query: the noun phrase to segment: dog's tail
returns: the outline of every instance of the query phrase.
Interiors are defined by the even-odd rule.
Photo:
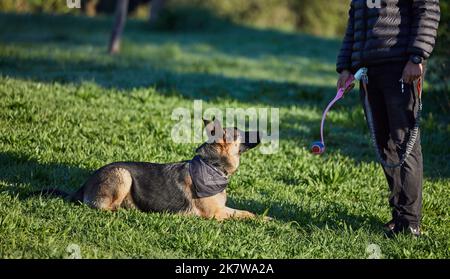
[[[55,197],[60,197],[66,200],[71,202],[75,202],[82,201],[84,187],[81,187],[79,190],[73,193],[69,193],[65,191],[61,190],[57,188],[47,188],[37,191],[33,192],[28,196],[34,196]]]

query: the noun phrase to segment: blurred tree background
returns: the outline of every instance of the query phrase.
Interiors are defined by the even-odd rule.
[[[295,30],[323,36],[331,36],[341,34],[345,27],[349,0],[336,0],[332,1],[324,0],[307,1],[303,0],[210,0],[166,0],[167,4],[164,13],[182,12],[185,10],[194,8],[211,12],[217,16],[235,23],[262,28],[279,28],[287,30]],[[71,9],[67,8],[65,0],[1,0],[0,5],[0,11],[8,12],[32,13],[37,12],[60,13],[85,13],[91,16],[102,14],[114,14],[117,0],[81,0],[83,10]],[[151,6],[151,0],[129,0],[129,14],[134,17],[147,17]]]
[[[154,22],[150,21],[155,29],[170,31],[182,31],[224,28],[227,23],[231,23],[259,28],[267,28],[301,32],[324,37],[339,37],[344,33],[350,0],[317,0],[311,1],[303,0],[169,0],[128,0],[128,16],[135,18],[159,17]],[[0,12],[31,13],[60,13],[83,14],[90,16],[109,15],[115,12],[118,0],[81,0],[82,9],[68,9],[65,0],[1,0],[0,5]],[[450,102],[448,94],[450,90],[449,81],[450,70],[449,66],[450,54],[449,9],[449,0],[440,0],[442,16],[437,47],[434,55],[436,58],[431,61],[428,78],[435,91],[446,92],[446,107],[450,107]],[[163,2],[162,10],[152,14],[152,3]]]

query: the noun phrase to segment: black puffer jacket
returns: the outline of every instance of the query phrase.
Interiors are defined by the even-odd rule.
[[[397,61],[407,61],[411,55],[415,54],[427,59],[434,48],[440,16],[439,0],[379,0],[380,6],[376,5],[377,0],[352,0],[347,29],[337,61],[337,69],[339,73],[345,69],[354,71],[361,67]],[[374,3],[370,8],[368,4]]]

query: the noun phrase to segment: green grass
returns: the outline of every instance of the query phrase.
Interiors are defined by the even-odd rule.
[[[450,258],[450,232],[449,216],[450,176],[449,156],[450,118],[439,110],[439,97],[425,93],[425,108],[422,133],[425,170],[423,217],[424,237],[414,240],[407,236],[390,239],[383,237],[381,226],[390,216],[387,185],[380,167],[376,164],[356,91],[339,103],[328,116],[326,134],[329,151],[319,158],[308,152],[309,143],[317,139],[322,109],[333,95],[335,82],[334,61],[340,41],[298,34],[231,26],[218,31],[159,32],[147,30],[141,21],[128,21],[121,55],[110,57],[105,51],[111,23],[109,19],[92,19],[73,17],[4,15],[0,16],[0,158],[0,258],[60,258],[68,255],[66,248],[71,244],[79,244],[83,258],[367,258],[366,247],[373,243],[379,245],[384,258]],[[272,222],[257,220],[219,222],[192,217],[134,211],[103,212],[53,199],[39,197],[25,198],[30,191],[55,186],[72,191],[82,184],[91,171],[109,162],[123,160],[166,162],[191,159],[196,144],[175,144],[169,136],[174,123],[169,116],[175,107],[191,108],[194,99],[204,99],[204,107],[278,107],[280,111],[280,152],[265,156],[256,150],[244,155],[240,169],[232,179],[228,190],[230,206],[262,213],[266,211],[276,219]]]

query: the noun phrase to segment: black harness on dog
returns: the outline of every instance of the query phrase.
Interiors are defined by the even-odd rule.
[[[225,190],[227,186],[229,181],[227,176],[220,170],[204,161],[201,157],[197,155],[189,162],[189,171],[193,184],[194,195],[198,198],[210,197],[219,193]]]

